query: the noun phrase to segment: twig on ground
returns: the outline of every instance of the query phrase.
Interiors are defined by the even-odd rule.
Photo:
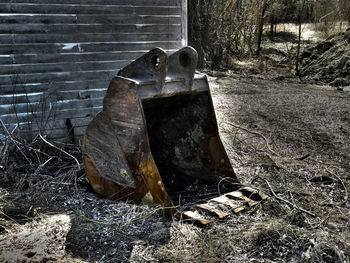
[[[266,183],[274,197],[278,200],[279,200],[293,207],[298,210],[307,214],[313,217],[316,217],[316,215],[311,212],[304,209],[285,199],[278,196],[277,195],[273,190],[270,184],[267,179],[260,177],[262,176],[257,176],[257,179],[260,179]]]
[[[0,118],[0,122],[3,129],[6,133],[7,135],[14,144],[19,151],[30,165],[32,165],[32,163],[31,162],[20,148],[17,143],[13,138],[12,135],[13,131],[10,133],[5,125],[1,119]],[[14,129],[14,130],[18,127],[17,123]]]
[[[346,187],[344,183],[339,177],[339,176],[336,175],[327,168],[326,167],[326,171],[331,175],[335,177],[342,185],[344,189],[345,193],[344,201],[341,204],[343,205],[347,203],[348,199],[348,192]]]
[[[40,134],[39,133],[39,137],[46,143],[50,146],[62,152],[70,157],[74,159],[78,166],[78,169],[81,169],[79,162],[75,157],[62,149],[61,149],[58,147],[49,142]]]
[[[35,171],[34,174],[37,175],[40,170],[50,161],[55,157],[51,157],[44,162],[44,163],[39,165]]]
[[[134,218],[128,221],[123,224],[118,228],[119,230],[125,227],[142,220],[150,217],[155,214],[159,211],[164,209],[163,207],[159,207],[157,208],[156,208],[150,212],[145,214],[146,215],[143,215],[139,217]]]
[[[266,144],[266,146],[271,153],[279,157],[281,157],[282,156],[273,150],[271,148],[269,144],[269,142],[267,138],[262,134],[257,132],[252,131],[248,129],[232,123],[227,122],[223,122],[223,123],[234,127],[238,129],[240,129],[252,134],[257,135],[264,139],[264,140]]]
[[[296,157],[295,160],[300,160],[301,161],[309,157],[311,155],[308,153],[300,157]]]
[[[163,207],[156,207],[149,212],[144,214],[142,214],[138,217],[133,218],[123,223],[113,222],[106,222],[93,219],[89,218],[85,216],[80,216],[81,219],[85,221],[91,222],[95,224],[101,225],[112,226],[116,226],[115,229],[116,230],[118,231],[124,228],[137,222],[145,219],[150,217],[158,212],[164,209]],[[95,232],[95,234],[102,233],[104,232]]]

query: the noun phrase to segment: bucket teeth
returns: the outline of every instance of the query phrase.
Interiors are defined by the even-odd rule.
[[[221,205],[222,205],[228,208],[228,210],[233,211],[234,213],[238,213],[235,211],[242,211],[238,208],[244,208],[244,203],[243,205],[241,201],[239,201],[227,198],[228,197],[224,196],[225,195],[214,198],[210,200],[211,203],[215,203]]]
[[[268,198],[268,196],[262,193],[257,190],[250,187],[243,187],[235,191],[227,193],[223,196],[233,199],[238,199],[246,201],[250,207],[256,206],[258,203]]]
[[[83,160],[87,177],[94,191],[107,198],[119,200],[132,200],[137,204],[145,202],[163,206],[165,215],[180,215],[187,219],[205,225],[217,219],[223,219],[257,205],[268,197],[251,187],[242,187],[233,169],[228,155],[221,140],[207,77],[201,74],[194,74],[198,58],[197,52],[192,47],[184,47],[170,55],[160,48],[153,49],[120,70],[116,76],[112,79],[104,97],[102,111],[97,114],[87,127],[82,146]],[[191,207],[187,211],[175,208],[173,204],[174,200],[182,201],[182,208]],[[217,192],[226,193],[215,198]]]
[[[247,209],[243,206],[242,206],[240,207],[239,207],[233,210],[235,214],[239,213]]]
[[[185,211],[183,214],[184,217],[186,221],[198,222],[199,223],[202,225],[207,225],[211,223],[212,221],[205,218],[196,210],[194,211]]]
[[[217,216],[221,219],[225,218],[225,217],[229,216],[229,213],[227,213],[216,207],[210,204],[206,203],[202,204],[200,204],[196,205],[196,208],[207,211],[211,213],[216,215]]]
[[[190,218],[192,221],[197,222],[202,225],[207,225],[216,219],[223,219],[233,214],[236,214],[244,211],[257,205],[262,201],[269,197],[255,189],[248,187],[243,187],[235,191],[227,193],[217,197],[213,198],[202,204],[198,204],[195,206],[196,210],[192,211],[187,211],[182,214],[187,218]],[[205,218],[203,214],[200,213],[200,211],[206,212],[211,215],[210,219]]]
[[[233,191],[235,192],[232,192],[225,194],[225,196],[232,199],[236,199],[243,200],[247,203],[249,207],[252,207],[258,204],[258,202],[252,200],[245,196],[240,193],[242,192],[237,191]]]
[[[239,189],[244,195],[253,200],[258,201],[266,200],[268,197],[268,196],[256,189],[249,187],[243,187]]]

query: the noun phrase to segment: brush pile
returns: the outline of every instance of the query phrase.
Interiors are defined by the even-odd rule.
[[[348,86],[350,85],[350,27],[346,31],[332,36],[323,41],[316,44],[306,49],[301,56],[301,69],[300,74],[307,80],[318,83],[322,83],[337,87]]]

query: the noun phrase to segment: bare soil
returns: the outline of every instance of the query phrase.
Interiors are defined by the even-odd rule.
[[[2,165],[0,169],[0,262],[319,262],[350,262],[350,88],[340,90],[334,87],[301,83],[287,67],[276,67],[253,60],[237,66],[236,71],[210,72],[210,86],[222,138],[236,173],[242,183],[259,189],[269,195],[269,199],[250,211],[214,223],[205,228],[178,220],[163,217],[161,208],[103,199],[93,193],[85,177],[83,170],[68,153],[74,155],[81,167],[80,149],[75,146],[65,146],[64,152],[48,146],[39,152],[37,144],[8,140],[0,146]],[[29,169],[24,156],[41,160],[32,163],[33,170]]]

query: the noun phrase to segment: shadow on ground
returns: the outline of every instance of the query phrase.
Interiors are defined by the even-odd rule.
[[[85,178],[80,178],[76,184],[53,180],[45,184],[39,184],[31,187],[40,187],[39,189],[31,188],[26,185],[16,189],[16,193],[10,188],[1,188],[1,193],[12,192],[10,196],[2,199],[0,221],[0,240],[8,240],[0,245],[0,249],[10,250],[6,258],[0,258],[5,262],[14,262],[27,259],[33,262],[40,262],[45,259],[56,260],[65,260],[65,262],[114,262],[128,262],[131,258],[141,261],[146,255],[143,247],[147,245],[156,248],[165,244],[169,239],[169,228],[171,220],[164,218],[160,208],[145,206],[139,206],[128,203],[108,200],[100,198],[93,193]],[[65,252],[54,255],[54,250],[50,251],[50,247],[65,248]],[[11,241],[21,240],[18,247],[9,248]],[[33,239],[32,235],[25,235],[28,233],[41,232],[40,236]],[[34,178],[34,175],[22,175],[29,181]],[[64,222],[55,218],[63,216]],[[16,180],[16,176],[12,175],[10,180]],[[11,185],[8,181],[2,185]]]

